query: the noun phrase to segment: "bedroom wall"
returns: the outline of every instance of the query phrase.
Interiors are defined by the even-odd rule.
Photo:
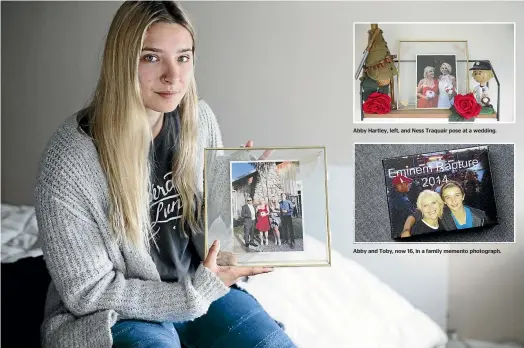
[[[334,2],[325,3],[261,2],[246,3],[188,2],[184,4],[196,26],[198,38],[197,78],[201,95],[211,105],[220,122],[226,146],[237,146],[249,139],[262,146],[326,145],[328,150],[331,220],[334,249],[359,262],[428,315],[442,327],[446,329],[449,291],[449,259],[444,257],[436,258],[394,255],[366,257],[353,254],[353,179],[352,97],[353,71],[352,30],[354,21],[399,21],[412,19],[408,11],[414,4],[381,4],[380,14],[369,10],[369,4]],[[63,120],[83,106],[96,84],[99,59],[105,33],[119,2],[2,2],[2,202],[17,204],[33,204],[32,193],[38,158],[48,138]],[[444,16],[435,15],[436,20],[464,20],[462,13],[481,10],[468,3],[453,3],[454,11]],[[492,19],[509,20],[501,14],[512,12],[511,4],[499,4],[491,13]],[[418,12],[435,11],[432,4],[417,4]],[[403,141],[393,137],[387,141]]]
[[[515,341],[524,342],[524,267],[524,248],[513,245],[498,245],[495,247],[501,250],[501,254],[496,257],[487,257],[480,255],[452,255],[449,260],[450,272],[450,289],[449,300],[450,312],[448,327],[459,332],[462,337],[496,341]]]
[[[34,204],[33,191],[39,157],[47,141],[53,132],[64,119],[82,108],[93,91],[98,77],[99,57],[103,49],[103,40],[113,15],[120,2],[36,2],[1,2],[1,31],[2,53],[1,65],[2,157],[1,202],[15,204]]]

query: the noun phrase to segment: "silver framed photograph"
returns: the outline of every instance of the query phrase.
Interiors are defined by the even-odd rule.
[[[220,240],[221,252],[234,256],[223,258],[226,262],[240,266],[329,266],[331,262],[327,183],[327,161],[324,147],[302,147],[298,148],[281,147],[277,148],[205,148],[204,184],[205,238],[206,253],[213,240]]]

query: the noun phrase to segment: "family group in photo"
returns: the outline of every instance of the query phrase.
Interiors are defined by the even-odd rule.
[[[423,78],[418,82],[417,89],[417,108],[450,108],[452,99],[457,93],[456,77],[452,75],[453,69],[449,63],[445,62],[440,65],[440,74],[437,79],[435,75],[435,66],[425,66],[423,73]]]
[[[461,183],[451,179],[435,190],[423,190],[418,194],[415,205],[409,198],[409,194],[413,180],[403,175],[399,175],[392,179],[393,189],[390,196],[390,202],[392,209],[392,227],[397,231],[401,231],[400,237],[404,238],[439,231],[452,231],[483,226],[487,224],[488,218],[484,211],[465,204],[467,192],[467,180]]]
[[[280,246],[284,243],[289,245],[292,250],[295,246],[295,236],[292,219],[297,213],[297,205],[287,198],[286,194],[282,193],[279,202],[276,198],[272,198],[269,203],[265,198],[261,198],[255,203],[251,197],[247,197],[246,204],[242,207],[241,216],[243,218],[244,240],[245,245],[249,250],[249,245],[256,247],[260,246],[255,242],[255,230],[259,232],[260,245],[269,245],[269,232],[273,231],[274,244]]]

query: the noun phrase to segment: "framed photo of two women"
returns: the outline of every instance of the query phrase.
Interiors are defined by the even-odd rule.
[[[453,97],[457,94],[458,88],[458,84],[456,76],[457,66],[457,62],[456,55],[452,54],[416,54],[416,61],[416,90],[417,102],[416,107],[422,109],[450,109]]]

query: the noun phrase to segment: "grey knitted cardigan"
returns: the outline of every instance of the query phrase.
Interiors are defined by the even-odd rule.
[[[134,319],[152,321],[171,321],[176,322],[192,320],[206,313],[211,303],[226,294],[229,290],[216,275],[201,265],[194,274],[176,283],[162,282],[155,265],[149,253],[124,245],[117,244],[113,237],[108,218],[109,200],[107,183],[99,162],[97,152],[92,139],[82,132],[75,117],[69,117],[52,136],[42,156],[36,188],[36,212],[39,230],[43,243],[43,253],[52,281],[48,290],[44,321],[42,325],[42,343],[44,347],[112,347],[111,328],[118,319]],[[196,164],[197,181],[202,192],[203,174],[203,148],[208,147],[222,147],[220,131],[214,114],[204,101],[199,101],[198,160]],[[213,183],[214,194],[228,197],[229,181]],[[197,248],[202,258],[204,250],[202,243]],[[217,165],[216,170],[226,170],[226,165]]]

